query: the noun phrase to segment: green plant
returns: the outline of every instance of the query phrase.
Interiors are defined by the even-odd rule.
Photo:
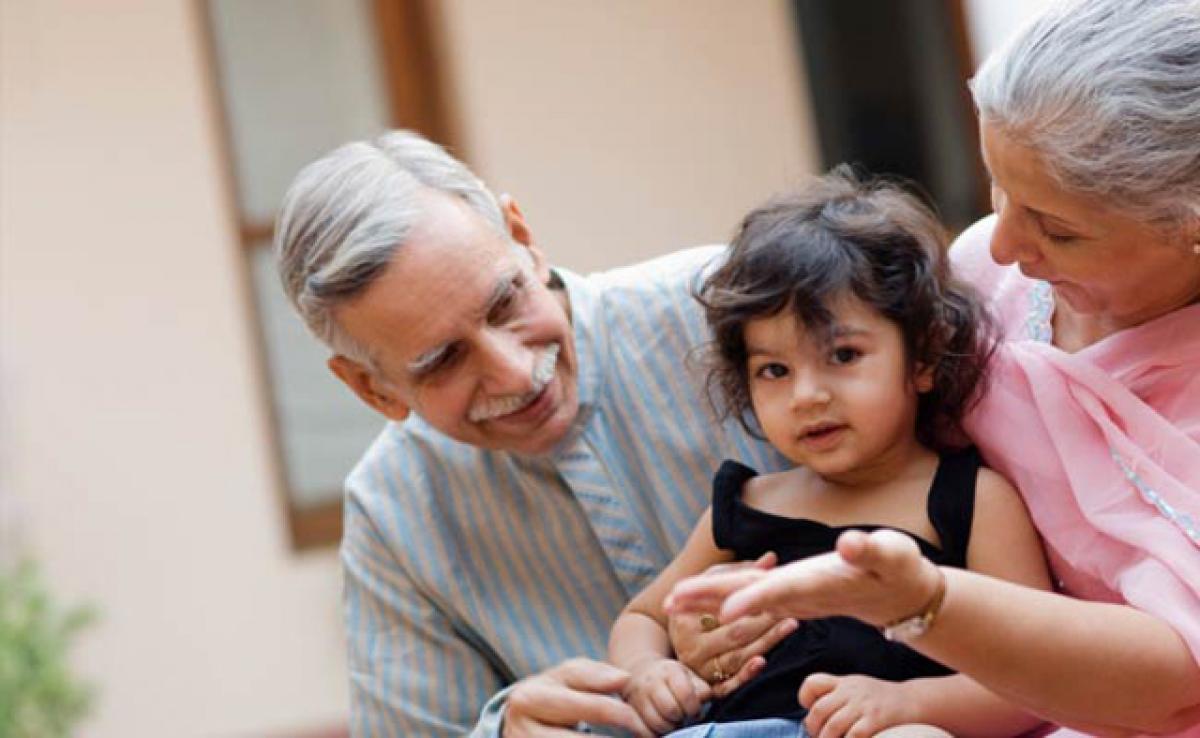
[[[92,699],[92,689],[71,672],[67,657],[69,648],[79,632],[94,619],[93,610],[85,607],[62,608],[51,599],[35,566],[27,561],[16,566],[0,567],[0,738],[66,738],[87,712]]]

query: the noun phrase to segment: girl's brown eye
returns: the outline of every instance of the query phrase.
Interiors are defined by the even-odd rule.
[[[756,377],[767,379],[777,379],[787,375],[787,368],[779,363],[770,362],[760,366],[754,373]]]
[[[839,347],[833,351],[831,357],[834,364],[841,365],[850,364],[861,356],[861,352],[854,348],[850,347]]]

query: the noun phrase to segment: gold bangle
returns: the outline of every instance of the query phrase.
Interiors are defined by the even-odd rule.
[[[926,633],[931,628],[941,609],[945,598],[947,587],[947,582],[945,574],[940,567],[934,566],[938,576],[938,582],[932,596],[925,606],[916,613],[900,618],[889,623],[881,629],[886,640],[904,643],[910,642]]]

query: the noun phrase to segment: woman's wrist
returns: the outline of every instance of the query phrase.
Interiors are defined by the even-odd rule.
[[[925,634],[933,625],[942,607],[946,595],[947,581],[944,572],[931,562],[923,559],[925,569],[931,569],[935,577],[934,591],[920,608],[885,624],[882,629],[884,637],[891,641],[908,643]]]
[[[937,565],[923,556],[918,555],[914,566],[906,567],[906,575],[897,579],[893,585],[896,596],[891,598],[888,609],[890,615],[872,624],[882,628],[926,612],[938,600],[944,598],[945,588],[945,576]]]

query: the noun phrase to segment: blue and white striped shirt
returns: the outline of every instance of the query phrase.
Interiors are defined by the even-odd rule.
[[[722,254],[720,246],[682,251],[639,265],[587,277],[560,270],[569,297],[578,358],[580,411],[574,430],[549,457],[530,457],[479,449],[444,437],[417,417],[387,427],[349,477],[342,548],[352,701],[352,733],[359,737],[497,735],[506,686],[574,656],[604,659],[609,627],[625,602],[679,551],[710,498],[710,477],[723,458],[737,458],[763,471],[784,468],[787,462],[767,445],[748,436],[733,420],[717,425],[702,398],[702,374],[692,356],[708,335],[699,306],[690,295],[704,266]]]

